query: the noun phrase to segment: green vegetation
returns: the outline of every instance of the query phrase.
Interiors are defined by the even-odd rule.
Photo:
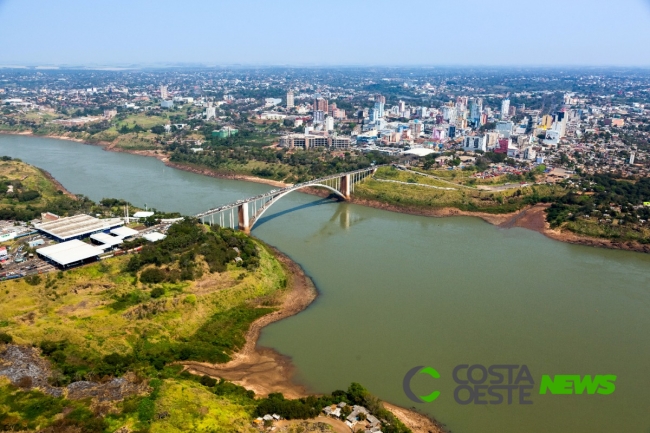
[[[233,148],[220,146],[212,147],[209,152],[194,153],[184,146],[172,147],[173,152],[171,158],[173,162],[209,168],[218,172],[243,174],[295,183],[338,173],[369,167],[372,163],[383,164],[391,160],[384,155],[376,152],[359,155],[354,155],[348,152],[338,155],[323,150],[289,151],[285,149],[237,147]]]
[[[360,405],[365,407],[378,418],[387,421],[382,426],[381,431],[389,433],[405,433],[411,431],[389,411],[384,408],[380,400],[373,396],[358,383],[352,383],[346,392],[339,390],[327,395],[311,396],[305,398],[290,400],[285,399],[281,393],[272,393],[267,398],[259,400],[255,412],[256,417],[274,413],[288,419],[308,419],[317,416],[325,406],[344,402],[348,405]]]
[[[125,270],[136,272],[144,266],[152,264],[158,266],[176,262],[178,269],[171,267],[166,269],[152,268],[143,271],[139,280],[144,283],[159,283],[166,281],[174,283],[180,280],[192,280],[197,272],[200,277],[201,270],[196,268],[196,257],[200,255],[208,266],[210,272],[224,272],[227,264],[239,257],[238,264],[250,270],[254,269],[259,263],[258,249],[252,240],[241,233],[226,229],[220,229],[207,231],[190,219],[171,225],[168,233],[168,237],[159,242],[144,245],[140,254],[132,256]]]
[[[41,430],[45,427],[50,427],[50,431],[76,431],[82,433],[93,433],[103,431],[107,425],[103,419],[92,412],[84,401],[73,401],[60,397],[55,397],[45,394],[38,390],[22,390],[10,384],[8,380],[0,377],[0,431],[30,431]]]
[[[555,201],[547,211],[547,220],[552,227],[562,227],[581,235],[625,241],[637,241],[643,243],[650,243],[650,227],[646,224],[650,217],[650,207],[644,206],[643,202],[648,200],[650,196],[650,179],[644,178],[634,181],[617,179],[607,174],[598,174],[582,177],[569,193]]]
[[[355,195],[360,198],[380,201],[398,206],[426,208],[442,208],[451,207],[466,211],[478,211],[497,214],[513,212],[531,204],[542,202],[550,202],[565,193],[562,187],[547,185],[535,185],[510,189],[502,191],[479,190],[466,188],[424,176],[398,170],[392,167],[381,167],[374,178],[355,186]],[[381,182],[381,180],[390,180],[408,183]],[[456,188],[451,190],[442,188]]]
[[[228,229],[208,228],[189,220],[171,226],[166,240],[144,247],[141,254],[114,258],[82,268],[67,271],[60,277],[51,274],[35,285],[23,280],[5,284],[7,290],[0,294],[0,318],[9,324],[2,330],[17,342],[38,345],[44,353],[59,369],[57,383],[64,384],[77,379],[119,375],[127,371],[149,371],[179,360],[226,362],[231,354],[244,344],[244,336],[251,322],[272,310],[287,282],[281,266],[264,246],[241,234]],[[235,263],[236,253],[231,245],[239,247],[242,260]],[[33,318],[27,322],[22,319],[26,314]],[[266,307],[257,305],[263,297]]]
[[[178,368],[169,366],[176,361],[190,360],[225,363],[245,342],[245,335],[254,320],[273,311],[286,289],[286,272],[264,245],[230,229],[203,226],[189,218],[171,227],[165,240],[144,246],[141,255],[120,256],[87,266],[49,275],[30,283],[20,280],[5,283],[0,295],[0,321],[3,325],[0,344],[25,344],[37,346],[54,368],[50,383],[55,386],[64,386],[79,380],[97,381],[133,372],[152,389],[145,395],[135,395],[117,403],[106,418],[93,414],[91,401],[79,400],[71,401],[46,395],[34,390],[20,390],[7,383],[0,386],[0,424],[9,428],[28,430],[74,428],[78,431],[113,431],[125,425],[137,431],[186,431],[187,423],[215,431],[225,431],[233,423],[246,431],[252,419],[255,396],[228,383],[215,384],[209,389],[188,375],[178,376]]]

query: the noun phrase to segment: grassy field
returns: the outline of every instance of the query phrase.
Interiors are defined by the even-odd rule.
[[[251,427],[253,406],[241,404],[230,399],[218,396],[195,382],[178,380],[165,380],[160,387],[160,394],[155,403],[155,412],[169,414],[164,419],[154,419],[151,425],[151,433],[178,433],[190,431],[223,432],[231,431],[244,432],[250,432],[257,431]]]
[[[407,206],[429,208],[440,208],[451,207],[469,211],[479,211],[491,213],[506,213],[516,211],[529,203],[529,198],[534,196],[538,198],[551,197],[564,193],[559,187],[544,185],[531,186],[503,191],[481,191],[458,187],[454,190],[432,188],[422,185],[428,185],[443,188],[455,188],[448,183],[391,168],[380,168],[375,177],[356,186],[354,193],[356,197],[379,201],[398,206]],[[408,183],[402,184],[390,182],[383,182],[380,180],[390,180]]]
[[[270,308],[258,308],[254,300],[263,298],[270,306],[283,287],[285,276],[280,264],[265,248],[260,247],[261,256],[259,269],[249,272],[232,265],[223,273],[207,273],[198,281],[144,285],[122,271],[128,259],[124,256],[57,274],[50,274],[34,286],[23,279],[2,283],[0,287],[0,323],[4,324],[3,331],[9,333],[17,343],[39,345],[45,341],[64,343],[67,359],[95,360],[114,353],[129,355],[140,349],[142,344],[157,347],[192,340],[205,325],[224,333],[233,332],[231,352],[241,345],[248,324],[262,313],[269,312]],[[151,297],[155,288],[163,289],[163,296]],[[234,312],[240,313],[246,320],[237,320]]]
[[[134,114],[127,116],[124,120],[120,120],[114,123],[117,129],[125,126],[132,129],[136,125],[137,125],[145,129],[149,129],[157,125],[163,125],[168,123],[169,119],[165,116],[148,116],[144,114]]]
[[[233,385],[234,395],[221,396],[192,379],[179,374],[179,367],[169,364],[175,361],[189,359],[223,363],[245,343],[245,334],[254,320],[273,311],[280,304],[286,288],[287,277],[284,269],[267,247],[244,236],[227,231],[215,231],[231,246],[237,237],[249,240],[242,244],[255,250],[255,266],[239,267],[232,261],[214,272],[214,257],[195,256],[191,265],[196,279],[152,282],[144,277],[161,270],[169,276],[190,258],[187,247],[178,248],[179,243],[187,242],[189,230],[178,233],[168,248],[176,258],[158,267],[145,261],[144,254],[114,257],[86,266],[62,272],[0,283],[0,340],[9,338],[15,344],[39,347],[55,368],[50,382],[58,387],[81,380],[98,380],[131,372],[150,385],[151,393],[132,396],[111,404],[108,416],[100,417],[92,409],[96,403],[48,396],[35,389],[20,389],[6,381],[0,381],[0,428],[35,431],[61,422],[83,424],[80,431],[114,431],[126,425],[131,431],[178,432],[192,428],[202,431],[229,431],[235,425],[237,431],[248,431],[254,407],[252,396],[240,400],[241,391]],[[199,226],[208,236],[198,237],[195,252],[203,251],[211,232]],[[68,420],[66,413],[71,411],[84,416],[82,421]],[[138,257],[136,271],[127,272]]]
[[[161,149],[162,147],[155,142],[156,135],[148,132],[142,132],[138,133],[119,134],[112,142],[116,145],[115,146],[123,149],[136,150],[152,150]]]
[[[607,224],[600,223],[595,219],[578,218],[572,221],[568,221],[561,225],[562,228],[567,229],[577,234],[591,237],[602,238],[625,241],[639,241],[645,244],[650,238],[650,228],[641,226],[636,226],[629,224],[620,226],[618,220]]]
[[[24,209],[27,207],[39,207],[44,205],[61,196],[54,183],[50,181],[42,171],[37,168],[20,161],[14,160],[8,160],[4,161],[0,160],[0,209],[5,208]],[[10,186],[13,187],[13,193],[8,192]]]

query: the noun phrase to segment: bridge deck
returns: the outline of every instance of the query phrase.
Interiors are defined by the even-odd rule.
[[[253,202],[260,200],[271,199],[271,200],[277,196],[299,189],[313,185],[317,185],[329,180],[338,179],[346,175],[351,175],[364,173],[372,171],[381,166],[371,166],[371,167],[343,173],[339,173],[310,181],[292,185],[284,188],[272,190],[268,192],[232,203],[220,206],[195,215],[198,218],[202,218],[214,214],[222,212],[236,208],[241,205]]]

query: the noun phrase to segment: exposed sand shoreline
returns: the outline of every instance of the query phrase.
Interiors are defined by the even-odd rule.
[[[261,330],[267,325],[299,313],[307,308],[316,298],[318,294],[313,282],[304,272],[300,266],[278,250],[271,247],[275,255],[285,268],[288,276],[288,291],[279,310],[271,314],[261,317],[252,324],[246,336],[246,342],[243,348],[233,356],[232,360],[224,364],[214,364],[190,361],[182,363],[186,370],[193,374],[223,378],[253,391],[258,395],[264,396],[274,392],[281,392],[288,398],[301,398],[312,394],[303,386],[293,381],[295,369],[290,358],[282,355],[273,349],[261,347],[257,345]],[[415,433],[444,433],[445,431],[439,423],[420,413],[384,402],[386,408],[392,412]]]

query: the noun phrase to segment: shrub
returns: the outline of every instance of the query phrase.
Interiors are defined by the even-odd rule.
[[[0,343],[5,344],[9,344],[13,342],[13,337],[10,335],[4,332],[0,332]]]
[[[154,283],[152,284],[160,283],[164,281],[166,276],[164,271],[158,268],[150,268],[143,271],[140,276],[140,281],[145,284]]]
[[[164,288],[160,287],[155,287],[151,292],[151,297],[154,298],[158,298],[162,297],[165,293],[165,292]]]
[[[42,280],[40,276],[38,275],[33,275],[25,277],[25,282],[33,286],[35,286],[41,283]]]

